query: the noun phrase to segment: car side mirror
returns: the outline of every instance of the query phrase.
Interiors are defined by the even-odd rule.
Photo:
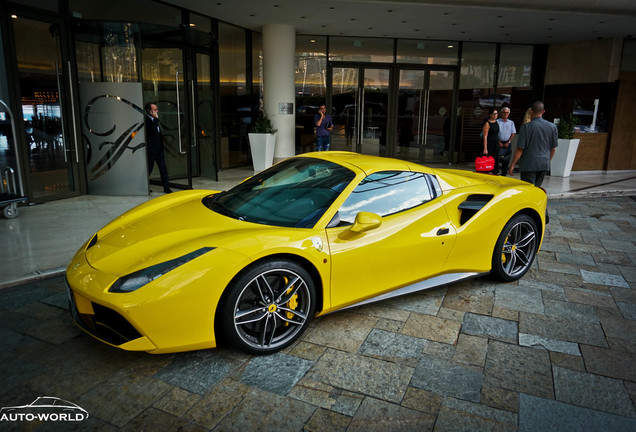
[[[353,224],[348,230],[355,233],[360,233],[368,231],[376,228],[380,226],[382,222],[382,217],[376,214],[368,212],[359,212],[356,216],[355,220]]]

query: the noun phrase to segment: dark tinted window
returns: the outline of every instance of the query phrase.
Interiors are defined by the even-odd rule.
[[[205,198],[203,202],[208,208],[219,213],[244,221],[277,226],[307,228],[313,227],[324,213],[355,176],[353,172],[339,165],[319,159],[307,158],[297,158],[285,161],[247,180],[228,191]]]

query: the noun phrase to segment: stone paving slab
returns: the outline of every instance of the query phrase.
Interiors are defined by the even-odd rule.
[[[215,431],[488,431],[636,431],[636,201],[628,197],[602,198],[592,199],[562,199],[548,203],[551,222],[536,263],[521,281],[505,284],[484,277],[317,318],[298,343],[272,356],[250,356],[227,347],[185,353],[156,355],[121,351],[94,340],[73,326],[69,319],[62,276],[0,290],[0,407],[28,404],[40,396],[54,396],[76,403],[91,414],[83,423],[71,425],[73,430],[128,431],[151,430]],[[0,430],[64,430],[68,428],[41,422],[25,423],[0,421]]]

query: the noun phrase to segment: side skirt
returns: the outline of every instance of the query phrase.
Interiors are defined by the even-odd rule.
[[[338,310],[343,310],[360,306],[372,303],[429,289],[457,282],[461,280],[479,277],[488,274],[488,272],[483,273],[469,272],[464,273],[455,273],[447,274],[435,277],[406,286],[360,302],[347,306]]]

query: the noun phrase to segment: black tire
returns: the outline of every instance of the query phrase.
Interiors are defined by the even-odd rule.
[[[540,235],[536,223],[530,216],[523,214],[517,214],[510,219],[503,229],[496,243],[492,259],[492,268],[491,273],[493,277],[501,281],[509,282],[518,280],[530,269],[536,255]]]
[[[290,345],[302,335],[312,319],[316,309],[316,296],[314,283],[308,272],[300,265],[288,260],[272,260],[262,262],[240,274],[228,287],[218,310],[220,328],[225,339],[233,346],[251,354],[268,354],[276,352]]]

